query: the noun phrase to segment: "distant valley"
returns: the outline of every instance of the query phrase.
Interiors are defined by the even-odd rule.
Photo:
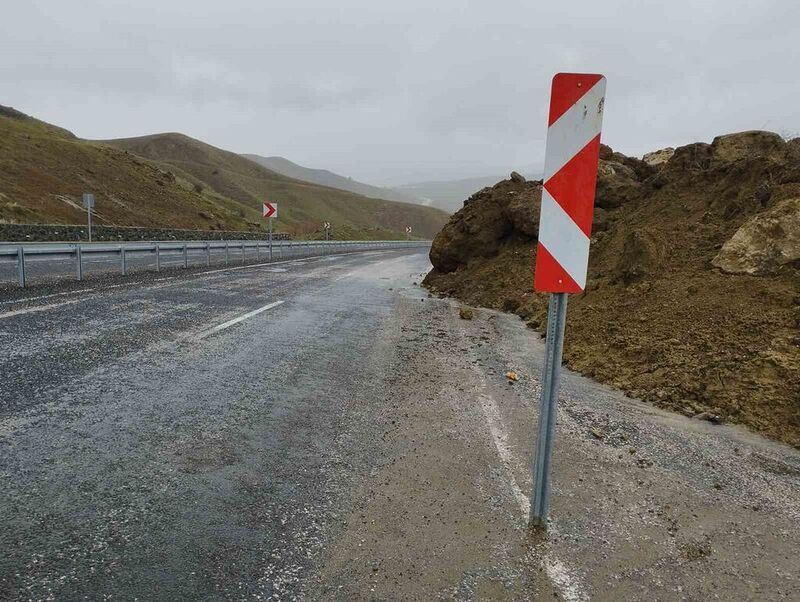
[[[390,200],[407,203],[422,204],[418,198],[412,194],[407,194],[397,190],[363,183],[348,177],[340,175],[325,169],[317,169],[304,167],[285,158],[277,156],[265,157],[254,154],[243,154],[243,156],[274,172],[299,180],[348,191],[368,197],[373,198]]]
[[[352,178],[340,175],[325,169],[308,168],[280,156],[266,157],[254,154],[244,154],[243,156],[275,172],[296,179],[349,191],[369,197],[431,206],[453,214],[463,206],[463,201],[477,191],[487,186],[491,186],[505,178],[509,174],[449,180],[424,181],[388,187],[375,186],[357,181]]]

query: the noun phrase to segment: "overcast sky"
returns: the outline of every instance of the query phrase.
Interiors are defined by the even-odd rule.
[[[514,169],[530,171],[542,163],[550,78],[557,71],[600,72],[608,77],[603,141],[629,155],[711,138],[718,134],[747,129],[767,129],[791,136],[800,135],[800,3],[793,0],[641,1],[524,1],[412,0],[384,1],[156,0],[22,0],[5,4],[0,17],[0,102],[69,129],[84,138],[112,138],[176,130],[232,151],[284,156],[305,166],[326,168],[375,184],[502,174]]]

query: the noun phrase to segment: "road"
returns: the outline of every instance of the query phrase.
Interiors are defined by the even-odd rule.
[[[474,320],[459,320],[457,304],[430,296],[416,284],[430,266],[423,250],[347,254],[251,267],[140,276],[126,280],[98,280],[80,289],[55,289],[0,299],[0,340],[3,346],[0,392],[0,599],[521,600],[799,600],[800,452],[743,431],[664,413],[570,372],[564,372],[553,471],[552,524],[547,535],[525,528],[543,342],[516,317],[478,309]],[[503,374],[513,368],[521,376],[511,385]]]

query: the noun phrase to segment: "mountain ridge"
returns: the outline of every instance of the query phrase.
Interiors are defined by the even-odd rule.
[[[177,132],[113,140],[85,140],[60,127],[36,119],[9,107],[0,107],[0,220],[7,223],[76,224],[86,220],[81,198],[83,192],[93,192],[96,198],[95,221],[105,225],[228,230],[265,230],[265,223],[261,216],[261,203],[268,198],[283,203],[276,229],[298,236],[320,236],[322,221],[332,222],[336,238],[405,238],[405,227],[411,224],[415,237],[432,237],[446,221],[447,214],[429,207],[371,198],[286,177],[233,153]]]
[[[308,235],[318,231],[323,220],[332,222],[335,236],[351,237],[357,234],[370,238],[405,236],[404,229],[409,224],[415,235],[432,238],[447,219],[446,213],[429,207],[367,197],[351,192],[285,176],[239,154],[218,148],[183,134],[162,133],[130,138],[107,140],[101,142],[169,166],[190,181],[223,195],[248,209],[260,212],[262,202],[267,199],[280,203],[279,220],[275,225],[296,235]]]
[[[281,156],[272,156],[266,157],[261,155],[245,153],[241,155],[274,172],[299,180],[348,191],[367,197],[422,205],[416,197],[399,192],[392,188],[370,185],[325,169],[305,167]]]

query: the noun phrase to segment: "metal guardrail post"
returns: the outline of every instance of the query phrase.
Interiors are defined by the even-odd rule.
[[[155,247],[156,259],[156,272],[160,272],[161,267],[160,262],[160,245],[156,243]]]
[[[183,246],[182,250],[183,254],[184,268],[188,268],[188,260],[187,243],[184,243]]]
[[[121,266],[121,273],[123,276],[127,275],[126,251],[124,247],[125,246],[120,246]]]
[[[242,265],[246,265],[246,245],[245,241],[241,241],[242,261]]]
[[[260,262],[260,241],[257,240],[256,243],[256,248],[257,262]]]
[[[17,256],[17,264],[18,278],[19,286],[23,288],[26,286],[25,261],[24,256],[24,247],[19,245]]]
[[[227,266],[229,263],[229,245],[228,241],[225,241],[225,265]]]
[[[76,255],[76,276],[78,281],[81,281],[83,279],[82,258],[82,250],[80,245],[78,244],[75,251]]]
[[[211,258],[210,241],[206,241],[206,247],[205,245],[206,254],[206,258],[207,266],[211,266]]]

